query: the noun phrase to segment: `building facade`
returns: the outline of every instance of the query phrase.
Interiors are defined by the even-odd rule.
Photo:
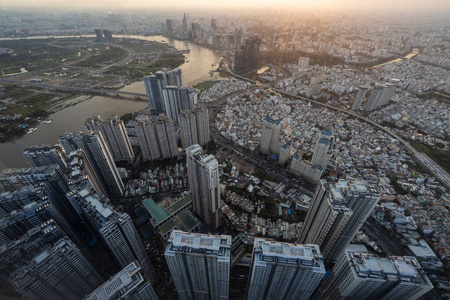
[[[152,286],[142,271],[138,261],[131,263],[108,280],[105,282],[89,295],[83,299],[86,300],[109,300],[122,299],[145,300],[159,300]]]
[[[152,119],[148,116],[142,116],[138,117],[135,123],[135,130],[142,153],[144,161],[173,157],[178,154],[178,149],[176,139],[174,122],[165,115],[161,115],[156,119]]]
[[[173,230],[167,244],[165,252],[165,257],[171,273],[180,300],[197,299],[213,300],[229,299],[230,258],[231,236],[225,235],[211,235],[192,233],[187,233],[177,230]]]
[[[207,108],[198,108],[194,110],[185,110],[178,116],[179,120],[179,126],[181,138],[183,150],[195,144],[200,144],[198,145],[205,146],[209,141],[210,136],[209,121],[209,114]]]
[[[219,180],[218,163],[213,155],[205,155],[201,146],[197,144],[187,147],[186,151],[188,174],[188,179],[190,183],[190,189],[192,194],[192,198],[194,210],[211,228],[216,229],[219,225],[220,192]]]
[[[65,153],[63,148],[58,144],[53,146],[43,145],[38,145],[24,149],[24,155],[31,167],[39,167],[48,166],[54,164],[59,165],[62,171],[65,172],[67,168],[67,165],[65,159]]]
[[[347,249],[340,255],[335,266],[320,288],[314,296],[314,300],[342,300],[359,299],[363,300],[376,299],[394,300],[409,299],[417,299],[432,289],[433,286],[417,261],[414,257],[399,257],[379,258],[372,254],[365,253]]]
[[[24,296],[29,299],[70,299],[77,300],[82,298],[91,292],[104,281],[92,265],[84,256],[76,246],[69,239],[63,239],[51,248],[45,250],[38,255],[26,266],[18,270],[11,275],[11,281],[15,289]]]
[[[139,262],[149,278],[154,279],[154,272],[139,235],[129,215],[122,212],[116,211],[107,198],[96,193],[92,186],[81,190],[75,190],[68,193],[68,197],[71,203],[89,228],[110,252],[111,256],[118,262],[121,267],[125,267],[136,260]]]
[[[127,133],[123,121],[116,116],[113,116],[103,121],[98,114],[92,117],[87,119],[84,125],[87,131],[97,131],[101,132],[104,139],[112,155],[114,161],[122,161],[133,162],[134,158],[134,153]]]
[[[362,104],[366,96],[368,89],[367,87],[359,87],[358,90],[357,94],[352,106],[352,110],[358,110],[361,108],[361,104]]]
[[[325,269],[318,245],[303,245],[277,242],[260,238],[255,238],[252,259],[250,280],[247,300],[292,300],[309,299],[325,273]]]
[[[124,191],[124,186],[107,144],[100,131],[94,131],[92,132],[81,132],[67,133],[60,136],[59,140],[66,153],[69,153],[78,149],[82,149],[88,159],[108,196],[115,199],[121,197]]]
[[[381,197],[375,188],[368,187],[362,182],[353,182],[349,183],[344,180],[340,180],[335,184],[327,183],[325,180],[321,180],[313,198],[300,236],[298,242],[303,243],[318,243],[327,263],[335,263],[338,257],[343,253],[365,221]]]
[[[274,145],[277,144],[281,127],[281,121],[279,120],[274,120],[267,116],[266,116],[263,122],[262,127],[261,140],[260,151],[265,154],[270,154],[270,153],[273,149]]]

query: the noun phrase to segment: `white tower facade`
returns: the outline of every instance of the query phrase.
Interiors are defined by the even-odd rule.
[[[213,155],[207,155],[203,154],[203,148],[196,144],[186,148],[188,174],[188,178],[192,195],[194,211],[212,228],[216,229],[219,225],[220,191],[219,180],[218,163]]]
[[[250,282],[248,293],[248,300],[292,300],[309,299],[325,273],[325,269],[318,245],[303,245],[275,242],[270,240],[259,238],[255,238],[253,251]]]
[[[210,235],[191,233],[187,233],[177,230],[173,230],[167,244],[165,252],[165,256],[180,300],[196,299],[221,300],[229,299],[229,286],[231,249],[231,236],[225,235]]]

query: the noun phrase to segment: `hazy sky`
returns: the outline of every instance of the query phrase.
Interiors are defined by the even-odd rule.
[[[268,7],[310,9],[349,11],[361,10],[368,11],[372,10],[381,11],[387,11],[404,12],[413,11],[415,12],[422,11],[426,12],[435,11],[442,13],[450,13],[450,0],[344,0],[227,0],[223,1],[217,0],[69,0],[2,0],[0,3],[0,9],[12,9],[16,8],[39,9],[53,8],[62,10],[65,9],[87,10],[94,9],[102,9],[114,11],[143,9],[150,10],[153,8],[164,9],[203,9],[225,7],[238,9],[243,8],[259,8]]]

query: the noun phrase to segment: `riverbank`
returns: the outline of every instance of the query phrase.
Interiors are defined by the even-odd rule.
[[[114,43],[96,43],[90,38],[77,38],[10,40],[0,40],[0,47],[11,49],[12,56],[0,57],[0,64],[2,71],[8,73],[8,78],[0,86],[0,98],[3,102],[0,106],[0,144],[12,141],[34,131],[34,127],[43,119],[58,111],[86,100],[78,100],[75,104],[66,102],[87,94],[91,99],[96,93],[89,93],[88,89],[99,89],[118,90],[128,85],[140,82],[144,75],[148,75],[162,69],[173,69],[184,63],[184,55],[172,46],[155,41],[148,41],[125,37],[116,39]],[[29,72],[25,73],[14,73],[19,66],[25,66]],[[75,47],[78,50],[69,50]]]
[[[135,100],[127,98],[112,98],[99,95],[94,96],[86,95],[81,99],[76,97],[65,102],[59,103],[61,109],[47,117],[54,121],[50,124],[37,124],[35,132],[21,137],[9,142],[0,144],[0,173],[4,168],[17,167],[29,167],[22,153],[25,148],[38,144],[54,144],[58,142],[58,137],[65,132],[73,131],[84,130],[83,125],[87,118],[95,114],[99,114],[103,117],[107,117],[113,115],[121,116],[125,114],[138,111],[148,106],[148,102],[141,100]],[[170,47],[178,49],[184,49],[189,48],[190,52],[184,54],[185,58],[190,63],[184,63],[179,66],[183,74],[183,82],[184,86],[193,86],[198,83],[208,80],[216,80],[217,72],[212,79],[209,72],[213,69],[212,65],[220,60],[220,54],[209,49],[187,42],[167,38],[160,36],[152,36],[150,37],[129,35],[125,37],[131,39],[135,38],[144,40],[143,45],[148,42],[159,42],[164,39]],[[144,84],[142,80],[137,81],[121,88],[117,91],[141,94],[145,95],[146,93]],[[71,104],[67,108],[65,104]]]

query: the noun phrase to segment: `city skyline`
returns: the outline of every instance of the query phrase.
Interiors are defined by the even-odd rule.
[[[434,0],[426,2],[418,0],[406,0],[390,1],[386,0],[362,2],[355,0],[341,0],[337,1],[327,0],[320,0],[316,1],[306,0],[283,0],[279,1],[271,0],[265,0],[261,1],[251,0],[245,2],[245,4],[236,0],[227,1],[226,3],[214,4],[209,1],[203,0],[197,0],[185,2],[181,2],[177,0],[168,0],[163,3],[156,1],[148,1],[144,3],[141,1],[133,0],[125,2],[116,0],[106,2],[102,0],[92,1],[79,1],[75,4],[72,2],[65,3],[60,1],[50,0],[40,1],[38,6],[33,0],[20,0],[14,1],[8,0],[3,3],[3,9],[30,9],[34,7],[41,9],[63,9],[67,10],[71,9],[78,10],[95,9],[119,12],[125,10],[129,11],[156,8],[162,11],[167,10],[179,10],[187,8],[191,9],[212,10],[223,8],[240,9],[249,9],[258,4],[258,10],[274,8],[293,9],[307,9],[318,11],[360,12],[372,10],[381,12],[412,13],[424,13],[437,12],[441,13],[450,9],[450,4],[445,0]]]
[[[203,0],[136,3],[98,1],[54,4],[53,0],[46,0],[30,14],[24,9],[0,8],[0,211],[0,295],[46,300],[57,298],[82,299],[134,298],[165,299],[301,300],[354,298],[398,300],[424,298],[432,300],[450,298],[450,228],[447,221],[450,214],[450,19],[440,18],[448,12],[443,1],[422,4],[416,1],[380,2],[271,0],[210,4]]]

